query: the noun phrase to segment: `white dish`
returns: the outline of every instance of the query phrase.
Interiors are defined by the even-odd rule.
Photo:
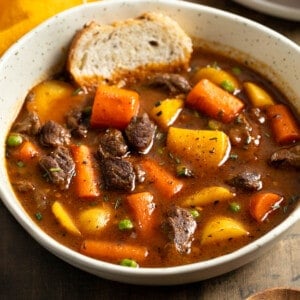
[[[300,1],[298,0],[233,0],[236,2],[253,9],[258,11],[269,15],[286,19],[296,21],[300,21]]]
[[[42,80],[54,73],[63,60],[70,41],[76,31],[88,21],[95,19],[101,22],[109,23],[118,19],[125,19],[129,17],[134,17],[146,11],[161,11],[173,17],[191,36],[200,38],[205,40],[207,45],[229,56],[247,60],[248,64],[273,81],[289,98],[296,110],[300,113],[300,88],[299,81],[300,59],[300,47],[283,36],[259,24],[241,17],[219,10],[208,7],[182,1],[154,0],[113,0],[87,4],[62,12],[39,26],[16,43],[0,60],[0,146],[0,196],[4,204],[16,219],[36,241],[55,255],[74,266],[103,278],[134,284],[161,285],[182,284],[201,280],[217,276],[237,268],[253,260],[274,246],[282,237],[300,218],[300,206],[283,222],[273,230],[258,240],[239,250],[227,255],[210,260],[189,265],[167,268],[143,268],[133,269],[104,262],[84,256],[60,244],[42,231],[26,213],[16,198],[10,185],[5,166],[5,141],[11,125],[18,113],[29,89]]]

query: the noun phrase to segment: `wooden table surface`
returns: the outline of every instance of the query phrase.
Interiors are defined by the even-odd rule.
[[[224,275],[200,282],[178,286],[164,287],[134,286],[105,280],[89,274],[75,268],[55,257],[43,248],[25,232],[10,214],[0,200],[0,223],[1,227],[0,256],[0,299],[111,299],[174,299],[207,299],[211,300],[220,299],[245,299],[253,293],[272,287],[282,286],[300,289],[300,223],[296,224],[290,233],[269,252],[255,261]],[[241,6],[232,1],[220,0],[210,0],[206,1],[193,1],[229,11],[250,18],[278,31],[296,42],[300,45],[300,23],[283,20],[264,15]]]

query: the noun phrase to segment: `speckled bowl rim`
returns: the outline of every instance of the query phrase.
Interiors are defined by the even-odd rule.
[[[136,269],[128,268],[100,261],[80,254],[60,244],[42,231],[38,227],[23,210],[15,199],[12,191],[7,185],[7,175],[5,169],[1,164],[0,175],[0,195],[4,204],[16,219],[36,241],[55,255],[74,266],[91,273],[104,278],[132,284],[157,285],[170,285],[188,283],[210,278],[228,272],[241,266],[255,259],[263,253],[268,250],[286,234],[289,229],[300,219],[300,206],[290,214],[288,218],[274,229],[262,237],[248,245],[230,254],[206,261],[187,265],[165,268],[140,268]],[[241,17],[220,10],[197,4],[180,1],[175,1],[159,0],[155,1],[133,0],[126,1],[112,0],[113,1],[94,2],[70,9],[57,15],[43,23],[35,29],[23,37],[2,56],[0,60],[0,86],[2,80],[10,80],[1,74],[11,67],[9,63],[17,53],[23,52],[22,48],[36,36],[52,27],[52,22],[62,22],[74,15],[79,17],[85,14],[83,12],[96,10],[100,8],[104,11],[109,10],[109,6],[124,8],[124,6],[132,8],[131,14],[134,16],[140,13],[142,7],[146,7],[150,4],[158,8],[163,8],[167,11],[171,7],[170,11],[174,12],[182,10],[194,11],[200,15],[209,15],[212,19],[212,24],[215,18],[235,23],[236,22],[251,29],[256,29],[262,32],[272,40],[275,40],[285,45],[289,51],[300,57],[300,48],[294,43],[283,36],[259,24]],[[6,133],[0,135],[0,143],[3,145],[0,154],[2,162],[4,159],[4,146]],[[0,96],[0,104],[6,100]],[[0,116],[0,125],[3,121],[1,115]],[[45,75],[46,74],[41,74],[41,78]],[[24,89],[24,97],[26,92]]]

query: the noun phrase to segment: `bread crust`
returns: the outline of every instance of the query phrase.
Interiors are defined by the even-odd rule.
[[[80,86],[92,89],[101,84],[112,84],[123,85],[130,81],[134,81],[142,79],[154,72],[175,72],[188,68],[189,63],[192,51],[192,40],[183,30],[176,21],[161,13],[150,12],[142,15],[136,18],[117,22],[108,25],[99,23],[92,21],[85,25],[81,30],[77,32],[72,41],[69,51],[67,61],[67,69],[74,81]]]

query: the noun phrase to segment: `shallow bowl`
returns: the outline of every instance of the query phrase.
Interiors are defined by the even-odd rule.
[[[181,1],[158,0],[154,1],[138,0],[115,0],[85,4],[63,12],[51,18],[26,35],[10,48],[0,60],[0,145],[0,197],[7,208],[17,220],[35,240],[55,255],[74,266],[103,278],[127,283],[153,285],[168,285],[188,283],[206,279],[222,274],[237,268],[255,259],[274,246],[300,218],[300,205],[289,215],[287,219],[270,232],[252,243],[230,254],[206,261],[182,266],[166,268],[144,268],[132,269],[96,260],[82,255],[60,244],[47,235],[36,225],[18,202],[10,185],[5,166],[5,144],[6,136],[23,103],[24,99],[30,88],[44,79],[57,72],[62,67],[69,44],[75,32],[87,22],[93,19],[105,23],[136,16],[147,11],[161,11],[174,18],[199,45],[219,52],[248,64],[270,80],[289,98],[294,109],[300,112],[300,47],[283,36],[259,24],[236,15],[208,7]]]

